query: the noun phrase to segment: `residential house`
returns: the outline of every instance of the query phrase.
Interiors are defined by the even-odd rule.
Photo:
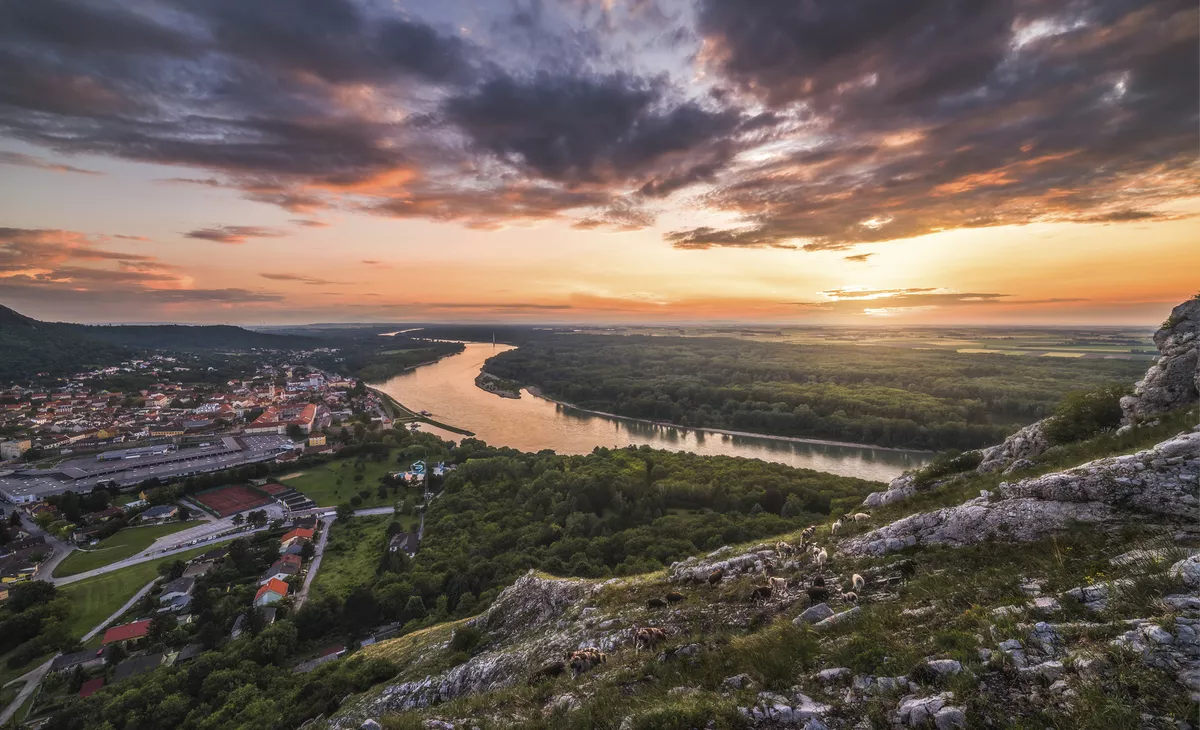
[[[49,671],[53,673],[72,671],[78,666],[86,670],[104,665],[103,651],[98,649],[86,649],[81,651],[57,656],[51,664]]]
[[[162,664],[164,657],[164,653],[157,653],[130,659],[119,663],[114,670],[113,679],[114,683],[151,671]]]
[[[284,535],[281,539],[281,548],[284,549],[291,547],[299,541],[311,541],[314,534],[314,530],[309,528],[295,528]]]
[[[418,541],[418,537],[416,533],[400,532],[392,536],[389,542],[389,551],[393,553],[402,550],[411,557],[417,552]]]
[[[203,645],[199,643],[192,643],[185,646],[181,649],[176,657],[174,664],[177,665],[190,660],[201,654],[204,650]]]
[[[182,575],[185,577],[197,578],[206,574],[215,567],[215,563],[211,561],[201,561],[189,564],[185,569]]]
[[[297,575],[300,571],[300,560],[298,556],[287,555],[283,557],[269,568],[259,582],[261,586],[274,579],[276,580],[285,581],[289,578]]]
[[[179,597],[190,596],[194,587],[196,580],[194,577],[180,577],[164,585],[159,597],[159,602],[163,603]]]
[[[139,521],[143,523],[161,523],[169,521],[176,518],[179,513],[179,507],[176,505],[158,505],[150,508],[143,512],[139,516]]]
[[[102,645],[107,645],[115,643],[124,643],[138,640],[146,636],[150,627],[151,619],[144,619],[123,625],[109,628],[105,633],[102,640]]]
[[[288,595],[289,589],[288,584],[281,580],[272,578],[257,591],[254,601],[254,606],[267,606],[279,602]]]

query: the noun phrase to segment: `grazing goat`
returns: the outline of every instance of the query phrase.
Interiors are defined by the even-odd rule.
[[[802,543],[806,542],[814,536],[816,529],[816,525],[812,525],[802,530],[801,537]]]
[[[771,598],[773,592],[773,588],[770,584],[763,586],[754,586],[751,596],[751,601],[755,603],[764,602]]]
[[[832,535],[836,534],[842,525],[842,521],[839,519],[832,524],[830,528],[830,534]]]
[[[681,593],[677,592],[673,592],[666,594],[665,599],[668,603],[676,603],[685,600],[685,596]]]
[[[826,601],[829,596],[829,590],[823,585],[813,585],[806,589],[806,593],[812,605]]]
[[[543,665],[538,671],[534,673],[530,679],[530,684],[535,684],[545,680],[559,676],[565,673],[567,665],[564,661],[554,661]]]
[[[858,595],[854,592],[846,592],[841,594],[841,598],[843,601],[856,604],[858,600]]]
[[[863,577],[856,573],[851,576],[852,585],[854,590],[862,590],[865,586],[865,581]]]
[[[916,575],[917,567],[916,562],[910,559],[905,559],[895,564],[895,566],[899,571],[902,578],[907,581]]]
[[[594,667],[606,663],[607,658],[605,654],[594,648],[588,648],[568,653],[568,661],[575,677],[588,671]]]
[[[665,607],[668,603],[664,600],[659,598],[650,598],[647,603],[647,607],[650,609],[656,609]]]
[[[636,628],[634,635],[635,654],[643,648],[653,651],[656,646],[666,639],[666,633],[663,629],[650,627]]]
[[[723,569],[717,568],[711,572],[706,581],[711,585],[717,585],[722,580],[724,573]]]
[[[769,578],[769,585],[773,588],[780,590],[780,592],[786,592],[788,585],[788,581],[786,578],[777,576]]]
[[[822,548],[815,554],[815,561],[818,567],[822,567],[823,568],[828,561],[828,554],[826,548]]]
[[[776,553],[780,556],[786,557],[791,556],[793,552],[793,548],[789,543],[782,541],[776,543],[775,548]]]
[[[813,581],[813,586],[825,586],[825,581],[823,576],[817,576]]]
[[[852,520],[856,523],[869,521],[872,517],[870,513],[856,513],[852,515],[846,515],[846,519]]]

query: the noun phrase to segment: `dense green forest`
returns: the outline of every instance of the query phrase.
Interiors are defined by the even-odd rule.
[[[491,447],[471,438],[452,448],[428,434],[388,434],[396,463],[405,464],[418,456],[460,464],[445,477],[443,492],[428,506],[425,537],[415,558],[385,552],[381,539],[376,580],[343,596],[327,595],[307,602],[296,618],[302,640],[340,631],[352,636],[381,621],[400,621],[413,628],[457,616],[471,616],[490,603],[499,590],[530,568],[566,576],[595,577],[631,574],[658,569],[684,557],[732,543],[771,536],[801,527],[858,502],[879,484],[756,460],[727,457],[707,457],[642,448],[598,449],[589,455],[565,456],[546,451],[535,454]],[[374,457],[366,446],[358,458]]]
[[[180,350],[184,351],[268,349],[283,350],[297,350],[324,346],[324,343],[308,338],[262,333],[234,326],[222,325],[113,325],[109,326],[65,324],[61,327],[69,328],[89,338],[132,349],[147,350]]]
[[[0,305],[0,384],[33,377],[42,372],[58,375],[74,373],[82,370],[115,364],[130,356],[130,352],[121,347],[88,337],[69,325],[42,322],[24,316]]]
[[[998,356],[884,347],[755,343],[737,339],[632,336],[560,335],[533,340],[489,360],[485,369],[499,377],[539,387],[548,396],[585,408],[686,426],[733,429],[778,435],[831,439],[888,446],[939,450],[975,448],[998,442],[1017,427],[1046,416],[1066,392],[1134,381],[1144,372],[1145,363],[1117,360]]]

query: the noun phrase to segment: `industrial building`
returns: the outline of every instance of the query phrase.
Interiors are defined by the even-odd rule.
[[[89,492],[97,487],[131,487],[153,478],[164,482],[197,474],[218,471],[248,464],[269,461],[294,448],[294,444],[285,437],[274,435],[227,436],[208,444],[180,448],[156,446],[122,450],[119,457],[107,458],[92,456],[66,460],[49,469],[31,469],[0,471],[0,497],[11,503],[21,504],[39,501],[48,496],[69,492]]]

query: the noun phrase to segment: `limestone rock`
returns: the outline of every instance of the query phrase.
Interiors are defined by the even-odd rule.
[[[1051,445],[1045,433],[1047,421],[1044,419],[1024,427],[1010,436],[1002,444],[982,450],[983,460],[977,468],[977,473],[986,473],[1003,470],[1020,461],[1028,461],[1044,453]]]
[[[573,694],[563,694],[551,698],[546,704],[543,710],[543,715],[564,714],[576,710],[580,707],[580,701],[578,697]]]
[[[926,727],[932,725],[940,730],[966,727],[966,717],[961,709],[948,705],[953,699],[953,693],[946,692],[929,697],[921,698],[909,697],[902,700],[892,717],[892,725],[898,727]]]
[[[870,508],[878,507],[906,500],[916,494],[917,490],[914,483],[914,477],[910,474],[904,474],[893,479],[889,484],[886,491],[870,493],[861,505]]]
[[[861,609],[858,605],[849,610],[835,614],[813,624],[813,628],[818,631],[823,631],[852,621],[858,618],[861,614]]]
[[[382,726],[374,719],[366,719],[360,726],[360,730],[382,730]]]
[[[1190,519],[1200,510],[1200,500],[1196,495],[1197,475],[1200,471],[1200,431],[1179,435],[1135,454],[1099,459],[1068,470],[1001,485],[994,500],[988,492],[959,506],[914,514],[841,543],[840,550],[849,555],[879,555],[919,545],[965,546],[989,539],[1005,541],[1032,541],[1062,529],[1070,522],[1098,523],[1111,521],[1115,516],[1114,507]]]
[[[825,603],[818,603],[806,609],[793,620],[793,624],[799,627],[805,624],[814,624],[824,620],[834,615],[834,611]]]
[[[726,678],[722,684],[725,688],[736,690],[746,689],[752,687],[754,683],[748,674],[743,673]]]
[[[1200,298],[1194,298],[1174,308],[1164,327],[1155,332],[1154,341],[1160,353],[1158,361],[1148,369],[1143,379],[1136,384],[1132,395],[1121,398],[1124,423],[1128,425],[1150,422],[1165,413],[1188,405],[1200,399]]]
[[[939,675],[955,675],[961,673],[963,669],[962,664],[958,661],[950,659],[939,659],[937,660],[931,660],[927,662],[927,666]]]
[[[1200,588],[1200,555],[1194,555],[1177,562],[1170,568],[1169,573],[1171,577],[1179,579],[1183,581],[1185,585],[1194,588]]]
[[[817,673],[817,679],[823,683],[830,683],[851,678],[851,670],[845,666],[823,670]]]

